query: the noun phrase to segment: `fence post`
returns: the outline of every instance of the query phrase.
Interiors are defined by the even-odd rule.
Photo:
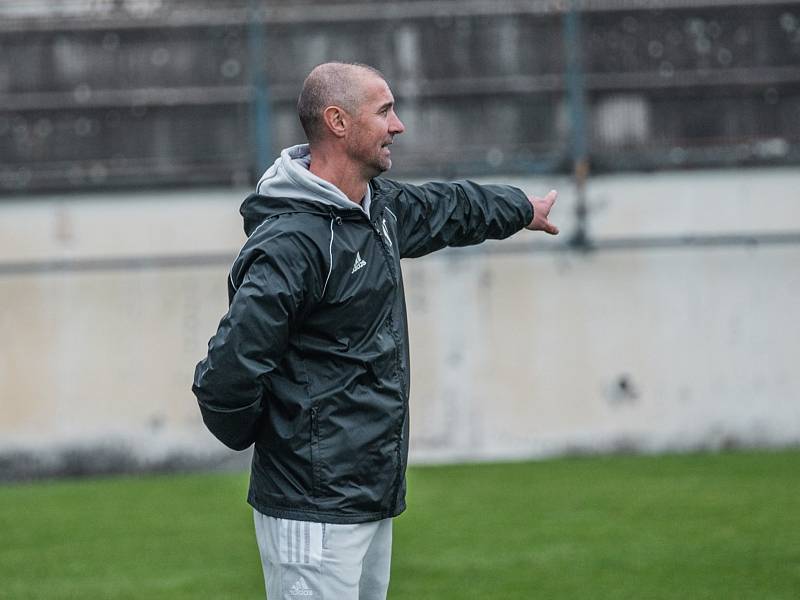
[[[588,138],[586,123],[586,100],[581,59],[582,53],[582,43],[580,17],[577,0],[570,0],[563,21],[563,35],[566,60],[566,74],[567,102],[570,121],[570,154],[576,191],[576,205],[575,210],[576,224],[575,231],[569,242],[573,246],[584,250],[589,248],[587,220],[586,183],[589,173]]]
[[[262,0],[250,0],[249,6],[248,41],[250,63],[251,111],[251,128],[250,132],[253,164],[252,169],[256,181],[267,167],[271,157],[270,110],[269,92],[264,58],[266,50],[264,31],[265,25],[263,21],[261,8]]]

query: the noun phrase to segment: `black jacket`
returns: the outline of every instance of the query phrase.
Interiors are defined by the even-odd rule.
[[[400,258],[424,255],[447,246],[464,246],[509,236],[532,221],[532,208],[523,191],[507,186],[482,186],[469,182],[408,185],[377,178],[371,182],[370,219],[360,209],[339,209],[314,201],[249,196],[241,207],[248,239],[232,267],[228,283],[230,306],[208,348],[208,356],[197,365],[193,387],[205,423],[213,434],[232,449],[244,449],[255,443],[248,502],[260,512],[275,517],[334,523],[360,523],[395,516],[405,509],[405,474],[408,452],[409,360],[407,322]]]

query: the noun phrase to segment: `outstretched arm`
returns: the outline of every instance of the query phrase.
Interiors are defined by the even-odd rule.
[[[419,257],[448,246],[464,246],[478,244],[488,239],[503,239],[525,228],[540,229],[555,235],[557,229],[546,220],[555,198],[555,193],[551,192],[545,198],[529,197],[520,189],[505,185],[480,185],[470,181],[457,181],[450,183],[432,182],[419,186],[389,182],[400,189],[397,199],[398,232],[402,257]]]

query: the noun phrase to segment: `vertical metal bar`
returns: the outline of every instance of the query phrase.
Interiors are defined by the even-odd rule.
[[[569,243],[579,248],[587,249],[589,245],[587,221],[586,185],[589,172],[588,135],[586,124],[586,101],[581,57],[582,53],[582,43],[580,17],[576,0],[570,0],[563,21],[563,35],[566,60],[566,81],[568,106],[570,117],[570,149],[576,192],[576,229]]]
[[[265,66],[265,57],[266,51],[262,5],[262,0],[250,0],[249,7],[248,42],[250,63],[251,109],[251,125],[250,129],[253,167],[253,174],[256,180],[267,167],[271,157],[271,146],[270,125],[271,117],[268,84]]]

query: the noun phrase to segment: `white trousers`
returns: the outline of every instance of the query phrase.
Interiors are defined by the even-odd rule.
[[[268,600],[385,600],[389,584],[392,538],[392,519],[353,525],[328,524],[273,518],[254,510],[255,529],[262,563]]]

